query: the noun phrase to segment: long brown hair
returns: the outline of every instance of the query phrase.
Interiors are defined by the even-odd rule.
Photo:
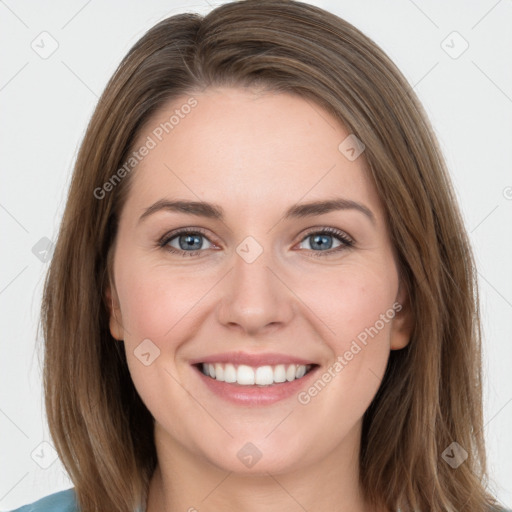
[[[373,41],[347,22],[319,8],[291,0],[245,0],[222,5],[204,17],[196,14],[175,15],[160,22],[132,47],[109,82],[93,114],[78,155],[58,239],[45,284],[42,313],[45,348],[44,382],[46,407],[50,431],[59,454],[73,482],[82,512],[128,512],[144,502],[157,459],[153,436],[153,420],[131,381],[122,344],[113,339],[109,330],[109,308],[104,293],[111,277],[111,258],[119,216],[131,182],[130,172],[106,191],[104,186],[127,160],[143,124],[169,100],[211,86],[263,86],[270,91],[294,93],[325,108],[367,146],[363,154],[386,213],[403,285],[407,287],[414,328],[408,347],[392,352],[381,387],[364,417],[360,459],[360,479],[368,500],[393,510],[466,511],[481,512],[494,502],[487,492],[481,397],[480,325],[474,260],[441,152],[425,112],[415,94],[397,67]],[[442,453],[455,447],[468,453],[467,459],[454,470]]]

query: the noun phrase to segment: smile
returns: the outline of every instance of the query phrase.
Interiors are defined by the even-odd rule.
[[[282,400],[293,399],[302,390],[306,388],[321,368],[315,359],[305,358],[284,353],[232,351],[228,352],[205,355],[189,361],[200,381],[204,387],[209,398],[217,397],[223,400],[239,406],[255,407],[270,405]]]
[[[210,377],[216,381],[237,384],[243,386],[268,386],[287,382],[291,382],[302,378],[312,369],[313,365],[286,364],[269,365],[254,367],[246,365],[237,365],[229,363],[200,363],[199,367],[203,374]]]

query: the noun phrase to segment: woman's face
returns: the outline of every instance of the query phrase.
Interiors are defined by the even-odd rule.
[[[357,458],[362,417],[378,389],[391,350],[403,348],[409,339],[403,295],[381,203],[366,171],[362,149],[339,123],[319,106],[298,96],[257,92],[246,89],[218,88],[179,98],[160,110],[140,133],[135,147],[140,157],[121,216],[115,250],[111,326],[112,336],[124,341],[129,370],[139,394],[156,421],[157,445],[229,471],[279,473],[342,457]],[[338,200],[337,208],[306,204]]]

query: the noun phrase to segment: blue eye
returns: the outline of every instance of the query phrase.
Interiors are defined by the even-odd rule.
[[[333,245],[333,235],[326,233],[322,233],[318,234],[308,235],[303,241],[310,240],[309,245],[310,245],[309,249],[323,249],[321,250],[331,249]],[[339,242],[340,246],[342,244]]]
[[[197,249],[205,249],[203,246],[203,240],[207,240],[206,236],[199,231],[185,230],[174,234],[175,235],[164,237],[160,245],[172,253],[177,253],[183,256],[195,256],[199,255],[201,251]],[[207,242],[212,245],[210,241]],[[178,247],[175,246],[176,242]],[[206,247],[208,250],[210,247]]]
[[[353,247],[354,243],[349,237],[339,230],[332,228],[324,228],[319,231],[313,231],[306,235],[301,242],[301,245],[305,241],[309,240],[309,249],[315,257],[320,256],[331,255],[347,248]],[[338,240],[339,244],[334,249],[332,239]]]
[[[208,239],[201,229],[197,228],[193,230],[183,230],[165,235],[158,243],[158,246],[172,253],[184,256],[200,256],[205,250],[210,249],[214,246]],[[337,229],[326,227],[316,231],[312,231],[303,238],[299,244],[302,244],[309,239],[309,248],[305,248],[315,256],[328,256],[348,248],[353,247],[354,241],[341,231]],[[338,241],[338,245],[333,247],[333,240]],[[210,245],[204,248],[204,241]]]

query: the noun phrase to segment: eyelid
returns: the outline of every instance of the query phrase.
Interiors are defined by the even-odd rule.
[[[184,234],[197,233],[202,235],[209,240],[212,244],[216,245],[210,238],[208,231],[203,228],[191,226],[190,227],[180,228],[166,232],[165,234],[158,239],[158,243],[162,244],[166,243],[177,236]]]
[[[311,249],[306,249],[306,252],[315,257],[325,256],[325,257],[337,255],[342,251],[353,248],[356,242],[353,238],[344,231],[340,229],[323,225],[325,226],[314,226],[307,229],[295,245],[302,243],[310,236],[314,234],[327,234],[339,240],[341,246],[323,251],[315,251]],[[194,251],[187,251],[173,247],[168,245],[171,240],[181,235],[192,234],[198,234],[207,239],[209,243],[218,248],[218,244],[211,240],[207,230],[199,227],[190,226],[173,230],[166,233],[158,240],[157,247],[164,249],[171,253],[177,254],[183,256],[199,256],[211,248]]]
[[[355,244],[354,238],[344,231],[340,229],[328,226],[313,226],[315,227],[308,228],[302,236],[301,241],[312,234],[316,234],[325,233],[331,234],[341,238],[350,243]]]

